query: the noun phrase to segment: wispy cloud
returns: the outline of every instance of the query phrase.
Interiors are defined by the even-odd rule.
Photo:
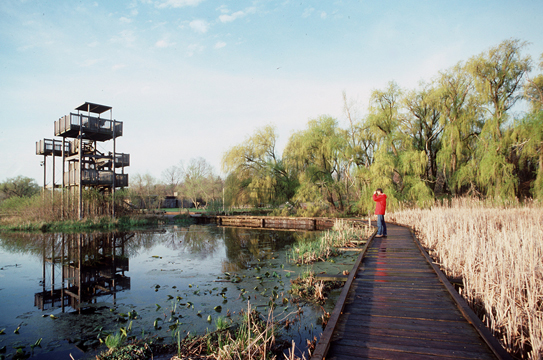
[[[224,14],[219,16],[219,20],[223,23],[231,22],[235,20],[256,12],[256,8],[254,7],[249,7],[242,11],[238,11],[231,14],[227,14],[227,13]]]
[[[132,46],[136,40],[136,36],[135,36],[133,31],[129,30],[123,30],[118,35],[111,38],[111,42],[116,43],[121,43],[127,46]]]
[[[214,46],[215,49],[219,49],[225,47],[227,45],[226,42],[220,41],[218,41]]]
[[[310,7],[306,8],[302,14],[302,17],[305,18],[309,17],[315,10],[313,7]]]
[[[200,3],[204,1],[205,0],[165,0],[167,1],[157,3],[156,6],[158,8],[179,8],[189,6],[196,6]]]
[[[190,44],[187,48],[187,56],[190,57],[194,56],[197,53],[202,53],[205,48],[205,47],[199,44]]]
[[[194,20],[189,23],[190,28],[195,31],[202,34],[207,32],[209,28],[209,24],[207,21],[203,20]]]
[[[126,67],[126,64],[122,64],[122,63],[120,64],[116,64],[112,66],[112,70],[115,71],[123,68]]]
[[[131,23],[132,21],[131,19],[124,17],[122,17],[119,19],[121,23]]]
[[[156,47],[161,48],[165,48],[170,47],[176,44],[174,42],[170,42],[167,40],[163,39],[158,41],[155,44]]]
[[[322,20],[323,19],[326,19],[327,17],[327,13],[324,11],[322,11],[320,16]]]
[[[90,67],[102,61],[104,59],[100,59],[100,58],[98,59],[88,59],[80,63],[79,64],[80,67]]]

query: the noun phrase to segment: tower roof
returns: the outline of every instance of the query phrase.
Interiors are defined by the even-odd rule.
[[[112,109],[112,107],[110,106],[102,105],[93,103],[85,102],[85,103],[75,108],[75,110],[92,112],[93,113],[100,114],[104,112]]]

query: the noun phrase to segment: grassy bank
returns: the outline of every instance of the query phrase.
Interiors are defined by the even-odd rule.
[[[413,227],[422,243],[441,266],[445,273],[450,276],[463,278],[464,288],[461,293],[509,352],[526,358],[543,359],[543,208],[539,205],[532,203],[521,205],[517,203],[495,205],[472,199],[455,199],[450,202],[423,210],[406,210],[387,215],[388,219]]]
[[[292,248],[290,256],[291,261],[300,264],[309,264],[318,261],[325,261],[330,258],[339,254],[337,248],[347,246],[354,243],[368,239],[375,229],[366,225],[361,225],[339,219],[334,224],[333,228],[323,233],[318,240],[310,242],[298,243]]]
[[[112,218],[108,216],[96,217],[80,220],[48,221],[31,221],[16,217],[0,222],[0,231],[22,231],[33,232],[37,231],[46,232],[74,232],[98,230],[123,230],[140,228],[162,224],[171,221],[159,216],[125,216],[117,218]],[[189,224],[193,222],[188,215],[178,215],[171,220],[177,224]]]

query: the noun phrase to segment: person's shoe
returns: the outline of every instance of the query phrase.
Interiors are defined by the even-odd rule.
[[[381,236],[386,238],[388,236],[386,235]]]
[[[375,235],[376,238],[380,238],[384,236],[383,235]]]

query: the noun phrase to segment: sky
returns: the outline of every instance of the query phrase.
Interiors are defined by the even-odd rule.
[[[523,53],[537,60],[543,52],[543,1],[405,0],[356,1],[186,0],[77,1],[69,0],[1,0],[0,5],[0,181],[20,175],[33,178],[43,186],[43,157],[35,154],[35,141],[54,138],[54,122],[86,101],[111,106],[113,118],[123,122],[123,136],[117,139],[116,152],[130,153],[131,165],[125,170],[130,176],[149,173],[159,181],[166,169],[202,156],[221,176],[221,159],[224,153],[266,125],[274,125],[279,136],[277,150],[280,155],[292,133],[305,129],[308,121],[323,115],[333,116],[342,127],[348,125],[343,109],[343,91],[358,110],[357,117],[365,116],[372,91],[385,88],[391,80],[404,89],[416,89],[420,81],[431,81],[438,73],[512,38],[529,42]],[[111,152],[113,144],[101,144],[99,149]],[[56,178],[59,183],[61,163],[57,157]]]

